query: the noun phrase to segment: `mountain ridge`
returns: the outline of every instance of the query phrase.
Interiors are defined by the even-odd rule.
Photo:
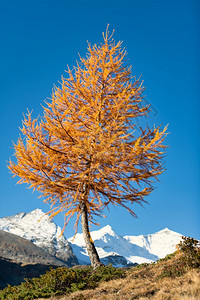
[[[135,264],[139,264],[144,262],[149,263],[165,256],[175,251],[176,249],[176,245],[180,242],[182,235],[167,228],[165,228],[153,234],[133,236],[131,235],[122,236],[117,234],[109,224],[98,230],[91,231],[91,236],[94,242],[100,258],[103,263],[106,264],[112,263],[113,266],[118,267],[126,267]],[[60,236],[61,232],[61,228],[54,223],[41,209],[37,209],[28,213],[22,212],[9,217],[0,218],[0,229],[6,231],[16,234],[29,240],[52,255],[69,263],[72,265],[83,264],[90,264],[90,261],[87,252],[82,233],[78,233],[73,237],[66,239],[64,235]],[[40,222],[37,221],[41,218]]]
[[[21,212],[13,216],[5,217],[0,219],[0,230],[6,231],[19,236],[26,239],[30,241],[37,246],[41,248],[50,254],[61,260],[66,262],[68,266],[78,265],[78,262],[69,244],[64,235],[61,235],[61,228],[54,223],[41,209],[36,209],[28,213]]]
[[[127,263],[127,266],[132,264],[149,263],[157,260],[164,257],[168,254],[172,253],[176,250],[176,246],[180,241],[182,239],[182,235],[166,228],[153,234],[146,235],[132,236],[126,236],[122,237],[115,232],[110,225],[106,225],[106,226],[100,229],[95,231],[91,231],[91,236],[94,242],[96,248],[101,260],[106,261],[106,257],[113,256],[119,256],[125,258]],[[78,233],[75,237],[72,237],[68,239],[75,254],[80,264],[89,264],[89,257],[88,257],[82,234]],[[115,266],[117,267],[122,266],[117,263]]]

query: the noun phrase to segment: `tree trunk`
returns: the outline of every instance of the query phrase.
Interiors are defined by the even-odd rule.
[[[89,230],[88,221],[87,208],[84,201],[81,204],[81,218],[82,230],[84,239],[89,257],[90,257],[91,264],[93,268],[103,265],[100,261],[97,251],[91,238],[91,236]]]

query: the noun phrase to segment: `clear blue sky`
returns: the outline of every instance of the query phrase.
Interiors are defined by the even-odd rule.
[[[116,207],[107,212],[107,219],[99,219],[101,227],[110,224],[117,233],[123,235],[130,234],[135,235],[153,233],[166,227],[186,235],[200,238],[200,201],[199,170],[200,164],[199,119],[199,99],[200,59],[199,20],[200,2],[196,0],[122,0],[103,0],[99,1],[89,0],[48,0],[22,1],[9,0],[1,1],[0,8],[1,51],[0,96],[1,101],[0,118],[1,137],[0,158],[1,162],[0,171],[1,190],[0,195],[0,217],[12,215],[22,211],[27,212],[40,207],[46,213],[49,207],[37,198],[38,194],[31,191],[24,185],[16,185],[17,179],[12,177],[6,166],[6,161],[13,155],[12,141],[17,141],[23,113],[28,109],[33,111],[35,116],[42,113],[41,104],[46,98],[50,97],[53,85],[58,83],[67,65],[73,68],[78,58],[78,52],[82,57],[86,54],[87,40],[92,43],[102,42],[102,34],[109,22],[111,30],[115,29],[115,41],[121,40],[128,53],[129,63],[133,65],[133,73],[138,76],[142,74],[146,91],[146,101],[152,104],[151,124],[169,124],[170,134],[165,142],[169,145],[166,158],[166,172],[161,176],[156,189],[147,199],[149,204],[142,207],[136,205],[135,210],[139,218],[133,218],[123,209]],[[67,237],[73,236],[73,225],[71,222],[65,232]],[[63,226],[63,216],[59,215],[55,220],[59,226]]]

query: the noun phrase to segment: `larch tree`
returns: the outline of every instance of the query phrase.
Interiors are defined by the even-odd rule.
[[[51,208],[48,214],[52,217],[61,212],[65,213],[65,227],[72,216],[76,216],[75,228],[81,218],[82,230],[88,253],[93,267],[100,266],[100,260],[89,231],[89,224],[95,223],[95,217],[102,215],[103,210],[110,205],[119,205],[124,207],[135,217],[135,213],[130,206],[135,202],[142,205],[145,197],[152,191],[155,180],[164,170],[164,163],[163,159],[165,150],[163,143],[166,136],[166,128],[155,127],[151,129],[147,126],[136,131],[136,118],[149,114],[149,107],[143,99],[143,86],[141,81],[132,76],[131,67],[125,64],[126,51],[122,47],[122,42],[115,43],[108,31],[103,36],[103,43],[98,45],[88,45],[88,52],[86,58],[80,58],[80,61],[73,70],[68,69],[66,78],[62,77],[61,85],[53,89],[52,96],[44,108],[44,116],[34,119],[29,111],[24,118],[21,130],[24,137],[20,137],[15,145],[15,152],[16,162],[10,161],[8,167],[15,175],[20,177],[19,183],[28,183],[30,187],[41,192],[41,197],[45,197],[44,202],[51,203]]]

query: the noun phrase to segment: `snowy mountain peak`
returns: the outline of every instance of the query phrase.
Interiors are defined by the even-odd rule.
[[[111,226],[109,225],[107,225],[103,227],[99,230],[106,232],[111,232],[112,231],[113,233],[113,230]]]
[[[106,226],[96,231],[93,231],[93,235],[103,236],[103,235],[108,234],[114,236],[117,234],[115,233],[110,225],[106,225]]]
[[[166,227],[166,228],[163,229],[155,233],[164,233],[167,232],[165,233],[175,232],[173,231]]]
[[[37,245],[39,242],[39,240],[43,240],[47,239],[48,240],[47,236],[51,236],[55,238],[58,238],[61,232],[61,231],[60,227],[59,227],[50,220],[49,216],[45,215],[45,214],[41,209],[37,209],[28,213],[20,213],[13,216],[8,217],[0,219],[0,229],[3,230],[7,231],[25,238],[31,240],[37,240]],[[64,237],[59,238],[62,240]]]
[[[55,256],[66,261],[73,260],[77,262],[75,257],[68,242],[64,236],[60,236],[61,232],[61,228],[54,223],[41,209],[36,209],[28,213],[20,213],[13,216],[2,218],[0,220],[0,229],[14,234],[29,240],[37,246],[42,248],[46,251]]]
[[[158,256],[159,258],[163,258],[168,254],[172,253],[176,250],[176,246],[182,239],[182,235],[178,233],[167,228],[164,229],[159,231],[153,234],[146,235],[132,236],[124,236],[125,239],[129,242],[135,245],[146,248],[149,252],[154,254]]]
[[[50,217],[49,217],[47,213],[46,215],[41,209],[36,209],[28,213],[25,213],[24,217],[26,218],[36,220],[33,222],[37,221],[35,222],[40,222],[40,220],[43,224],[45,222],[49,223],[53,223],[53,222]],[[56,226],[58,225],[53,224]]]
[[[162,230],[166,231],[170,231],[170,229],[168,229],[167,227]]]
[[[29,213],[29,214],[40,215],[45,215],[45,214],[42,210],[37,208],[37,209],[34,210]]]

